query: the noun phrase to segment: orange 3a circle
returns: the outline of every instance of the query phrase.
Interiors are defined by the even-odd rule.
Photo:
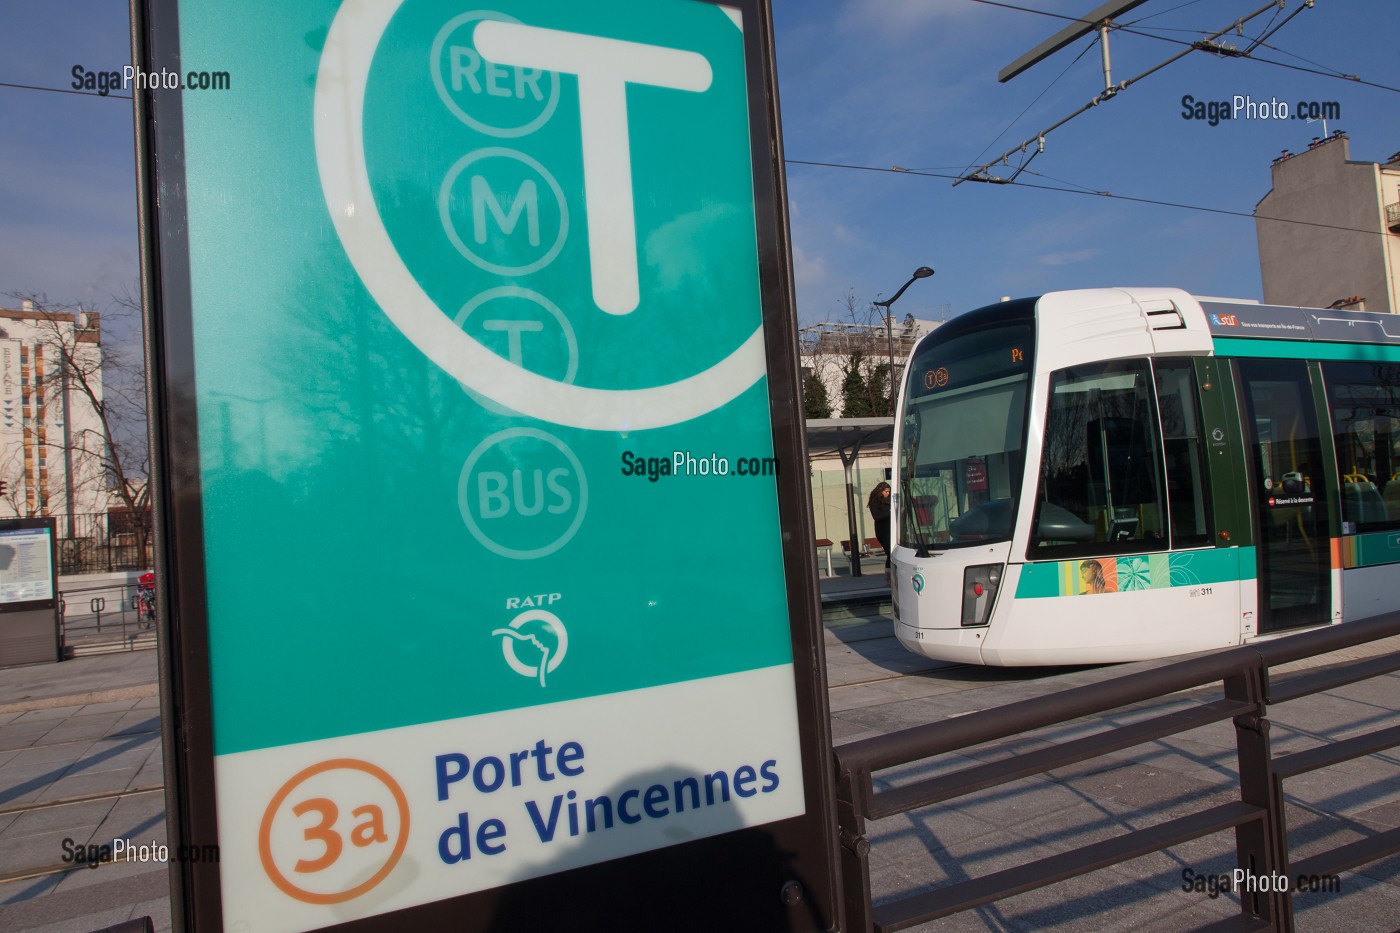
[[[358,759],[341,758],[328,760],[307,767],[283,784],[267,806],[260,825],[258,844],[261,862],[268,877],[279,889],[296,900],[313,904],[333,904],[350,900],[372,889],[391,873],[405,850],[409,832],[409,809],[406,797],[400,785],[386,772],[377,766]],[[297,885],[285,875],[273,857],[271,843],[274,820],[289,796],[311,778],[336,770],[354,771],[367,775],[382,785],[391,794],[398,811],[399,820],[397,836],[387,859],[368,879],[342,891],[320,892],[307,890]],[[329,863],[336,860],[329,845],[324,858]]]

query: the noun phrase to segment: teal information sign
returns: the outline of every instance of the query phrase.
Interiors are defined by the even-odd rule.
[[[192,402],[198,438],[199,562],[202,566],[221,917],[225,929],[297,931],[376,916],[753,828],[823,818],[799,737],[800,703],[780,516],[779,469],[806,474],[774,446],[770,342],[792,337],[765,327],[764,226],[778,216],[771,165],[756,173],[755,108],[768,105],[753,30],[766,28],[766,11],[690,1],[511,0],[483,8],[437,0],[233,4],[178,0],[179,66],[228,72],[227,90],[180,93]]]

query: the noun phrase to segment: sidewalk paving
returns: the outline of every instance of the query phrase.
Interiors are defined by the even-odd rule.
[[[167,865],[126,864],[4,881],[7,872],[59,866],[65,838],[80,844],[109,842],[116,837],[165,843],[163,781],[154,650],[79,658],[62,664],[0,670],[0,930],[86,933],[129,918],[152,915],[158,930],[170,930]],[[1031,778],[956,803],[871,823],[873,893],[878,904],[944,883],[974,877],[1142,826],[1236,795],[1234,729],[1227,723],[1131,749],[1077,768]],[[1144,670],[1167,662],[1071,669],[991,669],[941,664],[904,651],[890,634],[889,622],[852,617],[825,630],[832,729],[837,744]],[[922,927],[926,930],[1167,931],[1189,929],[1239,912],[1236,899],[1182,891],[1182,871],[1227,872],[1233,865],[1233,837],[1227,832]],[[1400,826],[1400,754],[1386,752],[1288,781],[1288,817],[1294,858]],[[1393,674],[1273,708],[1275,753],[1304,748],[1395,721],[1400,704],[1400,674]],[[1298,929],[1307,933],[1391,933],[1400,927],[1400,857],[1342,874],[1342,893],[1298,896]],[[1067,740],[1090,732],[1096,724],[1079,722],[880,775],[879,787]],[[823,593],[867,602],[888,597],[880,574],[823,581]],[[1400,638],[1289,666],[1319,666],[1400,646]],[[1163,709],[1161,701],[1116,711],[1106,719],[1121,724]],[[1205,688],[1166,699],[1167,708],[1184,708],[1207,697]],[[92,799],[37,809],[17,808],[91,794]]]
[[[165,842],[165,809],[155,651],[139,651],[79,658],[67,662],[0,670],[0,880],[0,925],[0,929],[38,933],[86,933],[132,918],[152,916],[158,930],[170,930],[167,865],[159,862],[119,864],[55,873],[74,846],[109,844],[118,837],[138,843]]]

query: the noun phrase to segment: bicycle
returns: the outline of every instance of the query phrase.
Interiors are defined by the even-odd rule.
[[[145,572],[139,578],[137,594],[134,599],[134,605],[140,627],[144,629],[150,629],[155,621],[156,616],[155,597],[155,578],[153,572]]]

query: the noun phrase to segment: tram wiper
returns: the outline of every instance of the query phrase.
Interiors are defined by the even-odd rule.
[[[916,558],[926,558],[930,556],[929,549],[931,545],[926,536],[923,528],[918,521],[916,510],[911,512],[904,512],[904,508],[914,509],[912,496],[907,478],[901,478],[901,491],[902,495],[901,510],[906,515],[912,515],[912,520],[908,523],[914,532],[917,541]]]

